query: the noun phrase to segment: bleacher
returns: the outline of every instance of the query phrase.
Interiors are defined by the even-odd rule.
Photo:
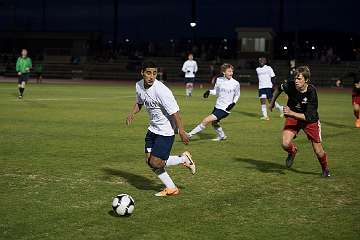
[[[111,63],[96,63],[89,60],[76,65],[70,63],[70,56],[62,56],[57,58],[56,57],[48,58],[44,61],[44,79],[70,79],[107,80],[130,81],[139,79],[139,68],[142,61],[136,60],[130,60],[126,57],[122,57]],[[359,71],[360,62],[345,62],[338,64],[331,65],[312,62],[304,63],[310,66],[312,73],[312,82],[318,86],[332,86],[336,79],[351,71],[355,72]],[[167,73],[167,80],[170,82],[179,82],[183,81],[183,74],[181,70],[183,62],[180,58],[172,57],[150,59],[155,61],[159,67],[163,68]],[[244,84],[257,84],[257,78],[255,70],[242,68],[237,60],[225,60],[235,66],[235,78]],[[286,79],[288,75],[288,66],[287,61],[281,60],[275,60],[270,63],[277,75],[278,80]],[[210,72],[211,61],[203,61],[197,60],[199,68],[197,79],[204,82],[209,82],[211,77]],[[9,77],[16,77],[15,67],[15,63],[7,68],[0,66],[3,71],[4,76]],[[344,86],[351,86],[352,82],[344,82]]]

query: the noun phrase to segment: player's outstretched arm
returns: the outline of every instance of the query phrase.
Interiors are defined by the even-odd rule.
[[[178,132],[181,139],[183,143],[187,145],[189,143],[189,139],[184,129],[183,125],[179,112],[177,112],[171,115],[174,118],[177,129],[178,127]]]
[[[133,108],[129,114],[128,115],[126,119],[126,125],[130,125],[133,121],[134,119],[134,115],[140,111],[143,105],[136,102],[133,107]]]

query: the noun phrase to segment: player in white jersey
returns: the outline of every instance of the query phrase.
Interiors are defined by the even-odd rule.
[[[239,82],[232,78],[233,74],[233,65],[225,63],[221,67],[221,72],[225,76],[217,78],[215,85],[213,90],[207,90],[204,94],[204,98],[208,98],[210,94],[217,96],[217,100],[213,111],[210,115],[204,118],[201,123],[196,126],[193,130],[188,133],[189,138],[203,130],[204,130],[209,123],[212,123],[213,127],[217,134],[217,138],[213,139],[213,141],[218,141],[225,140],[227,137],[224,132],[220,124],[220,120],[225,118],[229,115],[231,110],[239,99],[240,95],[240,86]]]
[[[273,95],[273,85],[272,80],[275,78],[275,74],[273,70],[270,66],[266,65],[267,61],[268,60],[264,57],[260,57],[259,59],[259,63],[260,65],[256,70],[259,82],[259,95],[261,107],[262,117],[259,119],[264,120],[269,120],[269,118],[267,113],[266,98],[270,104]],[[283,117],[283,106],[282,106],[276,102],[275,101],[275,106],[280,112],[280,116]]]
[[[189,140],[185,131],[180,117],[178,105],[170,89],[156,79],[157,71],[156,65],[152,62],[148,62],[143,65],[141,72],[143,79],[136,83],[136,101],[126,120],[128,126],[133,122],[135,114],[139,112],[144,104],[149,114],[150,121],[147,133],[145,139],[145,159],[148,164],[163,183],[165,185],[165,189],[155,194],[155,196],[169,196],[179,194],[179,190],[174,183],[166,171],[166,167],[174,165],[182,164],[189,169],[194,175],[196,170],[195,165],[190,152],[186,151],[182,154],[177,156],[170,156],[170,152],[175,138],[175,131],[177,131],[183,143],[188,144]]]
[[[182,70],[185,74],[185,78],[186,96],[191,98],[195,80],[195,75],[198,70],[198,68],[197,64],[195,60],[193,60],[193,55],[194,54],[190,53],[188,55],[188,60],[184,62],[182,69]]]

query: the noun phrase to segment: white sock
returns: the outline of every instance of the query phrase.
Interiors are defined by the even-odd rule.
[[[176,186],[172,180],[171,178],[166,171],[165,172],[159,175],[158,176],[161,181],[166,187],[167,188],[176,188]]]
[[[275,106],[281,113],[283,110],[283,106],[281,105],[277,102],[275,102]]]
[[[195,127],[189,134],[191,135],[189,136],[192,136],[205,129],[205,126],[201,123]]]
[[[186,88],[186,96],[189,96],[189,90],[190,89]]]
[[[261,106],[261,110],[264,117],[268,117],[267,112],[267,108],[266,104],[262,104]]]
[[[189,89],[189,96],[193,95],[192,94],[192,90],[194,89],[190,88]]]
[[[193,85],[192,83],[189,87],[189,94],[191,97],[193,89]]]
[[[181,164],[185,162],[185,160],[184,156],[169,156],[169,157],[166,162],[166,166],[170,166],[177,165]]]
[[[214,128],[218,136],[218,137],[223,138],[225,137],[225,134],[222,128],[223,127],[218,127],[220,128]]]

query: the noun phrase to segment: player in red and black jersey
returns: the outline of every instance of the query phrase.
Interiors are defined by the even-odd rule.
[[[360,73],[360,68],[359,71],[355,72],[350,72],[341,77],[338,81],[340,80],[342,83],[344,80],[349,78],[353,80],[352,100],[353,110],[353,111],[355,118],[355,126],[356,128],[360,128],[360,118],[359,114],[360,108],[360,80],[358,77]]]
[[[328,165],[327,155],[322,146],[321,141],[321,129],[318,111],[317,113],[318,105],[317,92],[315,87],[309,83],[310,79],[310,70],[306,65],[296,68],[294,81],[283,82],[274,92],[274,96],[269,106],[271,112],[274,107],[275,101],[282,92],[285,92],[288,96],[287,106],[282,109],[286,118],[282,136],[282,146],[284,150],[288,152],[288,156],[286,160],[286,165],[288,168],[292,165],[297,152],[297,148],[293,142],[293,140],[301,129],[303,130],[312,144],[313,149],[317,157],[322,168],[322,177],[329,177],[330,173]]]
[[[355,124],[356,127],[359,128],[360,128],[360,120],[359,116],[360,104],[360,79],[358,79],[355,75],[353,84],[354,84],[352,95],[352,101],[354,114],[356,119]]]

